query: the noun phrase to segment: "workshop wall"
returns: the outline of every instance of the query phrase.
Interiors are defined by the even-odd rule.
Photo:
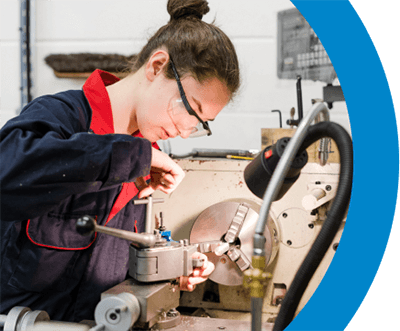
[[[261,149],[261,128],[279,128],[279,118],[277,113],[270,113],[274,109],[281,109],[285,128],[291,107],[297,107],[295,80],[282,80],[277,78],[277,11],[294,8],[290,0],[208,0],[211,11],[203,19],[208,22],[213,21],[225,31],[236,47],[241,67],[242,77],[242,88],[234,101],[226,107],[211,125],[213,133],[211,137],[184,140],[180,138],[172,139],[168,145],[164,142],[159,144],[166,151],[178,154],[189,152],[195,148]],[[36,25],[35,30],[34,97],[70,89],[80,89],[85,79],[57,78],[50,67],[45,64],[44,59],[48,54],[89,52],[94,53],[116,53],[128,55],[138,52],[152,34],[170,19],[166,10],[166,0],[52,0],[34,0]],[[0,0],[1,83],[1,126],[9,119],[18,114],[20,110],[19,5],[19,0]],[[322,89],[325,83],[302,80],[304,110],[306,114],[313,98],[322,98]],[[337,122],[350,131],[346,107],[344,102],[337,102],[331,112],[331,120]]]
[[[0,125],[3,126],[6,121],[14,116],[18,113],[20,106],[20,76],[19,43],[19,2],[18,0],[0,0],[0,111]]]

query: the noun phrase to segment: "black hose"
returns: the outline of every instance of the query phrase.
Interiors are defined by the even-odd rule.
[[[339,151],[341,167],[337,192],[327,217],[315,241],[296,274],[292,283],[283,301],[273,329],[273,331],[282,331],[289,325],[293,318],[299,303],[311,279],[330,246],[336,234],[339,229],[346,212],[350,199],[352,185],[353,167],[353,157],[352,142],[350,137],[346,130],[338,124],[330,122],[321,122],[310,127],[306,137],[298,151],[302,151],[319,139],[326,137],[332,138],[336,142]]]

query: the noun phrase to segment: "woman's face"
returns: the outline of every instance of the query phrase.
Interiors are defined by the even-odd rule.
[[[179,135],[183,138],[187,138],[191,132],[191,130],[198,122],[195,116],[190,115],[185,109],[177,111],[177,105],[176,101],[181,99],[177,83],[175,79],[167,79],[164,74],[160,74],[155,78],[146,91],[142,101],[136,113],[139,130],[145,138],[152,142],[159,140],[164,140],[175,137]],[[213,120],[229,101],[230,96],[230,92],[222,82],[216,78],[209,79],[201,84],[192,77],[187,76],[180,79],[188,101],[191,107],[203,121]]]

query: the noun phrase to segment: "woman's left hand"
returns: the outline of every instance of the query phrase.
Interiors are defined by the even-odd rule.
[[[205,281],[206,281],[210,274],[214,271],[215,267],[213,263],[208,260],[207,256],[199,252],[195,252],[192,256],[192,258],[199,259],[203,259],[204,261],[202,267],[198,267],[194,269],[193,273],[189,276],[180,276],[180,289],[183,291],[193,291],[196,285]]]

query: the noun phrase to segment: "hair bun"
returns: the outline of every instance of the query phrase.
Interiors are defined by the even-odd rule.
[[[208,13],[210,9],[206,0],[169,0],[167,6],[167,10],[171,17],[171,21],[176,20],[183,18],[190,17],[195,17],[201,20],[203,16]]]

